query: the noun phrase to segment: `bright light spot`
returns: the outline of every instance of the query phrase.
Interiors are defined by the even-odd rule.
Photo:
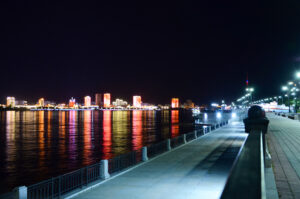
[[[222,116],[220,112],[217,112],[217,118],[221,118]]]
[[[236,118],[237,117],[236,113],[232,113],[232,118]]]
[[[207,113],[204,113],[204,118],[206,121],[208,117]]]

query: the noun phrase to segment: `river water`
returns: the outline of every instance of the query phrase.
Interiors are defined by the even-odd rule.
[[[0,111],[0,181],[1,193],[9,191],[16,186],[33,184],[38,182],[61,174],[66,173],[97,162],[103,159],[108,159],[113,157],[165,139],[175,137],[181,134],[192,131],[196,128],[194,124],[191,111],[168,110],[162,111],[143,111],[139,110],[129,111],[96,111],[87,110],[83,111]]]

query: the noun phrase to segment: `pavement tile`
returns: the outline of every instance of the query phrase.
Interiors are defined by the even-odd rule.
[[[300,172],[300,159],[299,155],[300,149],[300,122],[277,116],[268,113],[268,117],[270,121],[269,130],[268,141],[270,145],[269,149],[272,156],[272,163],[274,167],[274,172],[277,186],[280,198],[300,198],[299,194],[300,184],[300,180],[299,176]]]
[[[246,137],[245,133],[241,134],[243,128],[230,125],[225,128],[221,128],[203,137],[163,155],[153,159],[142,165],[113,179],[108,181],[97,187],[74,198],[98,198],[131,199],[140,198],[147,199],[160,198],[185,199],[185,198],[194,199],[205,198],[210,199],[219,198],[225,185],[229,172],[219,172],[211,174],[209,171],[216,166],[216,161],[220,159],[228,147],[236,146],[240,147]],[[225,157],[231,158],[233,163],[235,156]]]

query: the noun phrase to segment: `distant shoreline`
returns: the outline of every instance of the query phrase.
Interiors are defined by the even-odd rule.
[[[100,108],[94,109],[96,108],[89,109],[85,108],[87,109],[36,109],[18,108],[0,108],[0,111],[82,111],[87,110],[94,111],[92,110],[104,111],[108,110],[115,111],[127,111],[142,110],[140,111],[149,110],[155,111],[168,110],[180,110],[178,109],[126,109],[110,108],[106,109],[104,108]]]

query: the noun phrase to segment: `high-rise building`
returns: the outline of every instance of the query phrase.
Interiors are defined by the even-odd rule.
[[[129,104],[127,102],[121,99],[116,99],[113,103],[112,101],[113,106],[118,107],[116,108],[121,107],[125,107]]]
[[[191,101],[193,100],[187,100],[184,104],[184,108],[188,109],[195,108],[195,104]]]
[[[177,98],[172,98],[171,103],[171,108],[179,108],[179,99]]]
[[[91,106],[91,97],[89,96],[85,96],[84,99],[84,106],[89,107]]]
[[[72,97],[69,101],[69,107],[72,108],[75,106],[75,99]]]
[[[14,107],[16,105],[15,98],[16,97],[7,97],[6,104],[7,107]]]
[[[111,97],[110,93],[105,93],[104,96],[104,107],[106,108],[110,107],[111,103]]]
[[[25,100],[15,100],[15,105],[23,106],[28,105],[28,102]]]
[[[133,106],[136,108],[141,108],[142,101],[141,100],[141,96],[133,96]]]
[[[38,101],[38,105],[41,107],[44,107],[45,105],[45,103],[44,98],[40,98]]]
[[[95,105],[98,105],[100,108],[102,105],[102,94],[98,93],[96,93],[95,96]]]

